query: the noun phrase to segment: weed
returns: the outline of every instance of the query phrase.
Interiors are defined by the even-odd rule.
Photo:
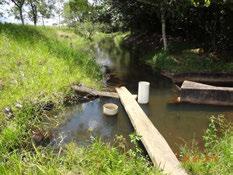
[[[233,132],[231,124],[227,124],[227,128],[226,125],[223,121],[221,116],[217,117],[211,117],[209,126],[203,138],[205,143],[205,149],[202,153],[196,146],[191,150],[187,148],[183,148],[182,150],[183,164],[186,169],[192,174],[196,174],[200,175],[209,174],[217,175],[219,174],[224,175],[228,175],[232,173],[233,166],[232,162],[233,158],[232,155],[233,149],[232,144],[233,146]],[[221,134],[221,137],[218,135]],[[224,128],[224,130],[221,129]]]

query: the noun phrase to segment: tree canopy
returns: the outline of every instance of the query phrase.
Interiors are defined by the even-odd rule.
[[[64,23],[73,27],[85,22],[100,23],[104,26],[105,32],[126,31],[131,31],[131,33],[139,33],[148,32],[161,34],[164,49],[169,48],[169,36],[176,37],[181,37],[186,40],[191,40],[199,43],[203,46],[205,50],[212,51],[230,51],[233,45],[233,23],[232,19],[233,13],[233,0],[186,0],[182,1],[174,0],[101,0],[95,0],[91,3],[87,0],[71,0],[67,1],[61,0],[56,1],[54,0],[1,0],[0,4],[13,4],[11,10],[12,14],[24,24],[25,18],[29,18],[36,26],[38,19],[44,20],[46,18],[50,18],[53,14],[57,14],[59,18],[59,25],[64,17]]]
[[[37,25],[38,19],[40,17],[42,18],[42,22],[44,18],[50,18],[53,13],[53,11],[55,7],[55,0],[0,0],[0,5],[7,7],[6,6],[12,7],[11,8],[10,13],[15,16],[15,18],[20,20],[23,25],[24,25],[25,21],[25,18],[29,18],[34,24],[35,25]],[[7,11],[4,12],[7,13]]]

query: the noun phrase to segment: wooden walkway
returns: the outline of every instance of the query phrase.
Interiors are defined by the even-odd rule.
[[[181,165],[173,152],[164,138],[155,127],[148,117],[146,115],[134,98],[130,92],[124,87],[120,87],[122,88],[116,88],[116,90],[125,109],[136,132],[140,137],[141,135],[141,140],[149,155],[154,165],[162,169],[166,173],[172,175],[187,175],[187,174],[184,169],[181,168]]]

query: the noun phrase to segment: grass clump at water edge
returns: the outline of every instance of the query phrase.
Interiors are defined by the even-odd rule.
[[[203,138],[205,144],[204,151],[201,152],[195,145],[193,149],[187,148],[182,148],[182,160],[184,168],[191,174],[204,175],[228,175],[232,174],[233,166],[233,132],[232,123],[226,124],[226,122],[222,116],[216,117],[211,117],[209,126]]]
[[[4,156],[7,161],[0,164],[0,173],[3,174],[94,174],[112,174],[116,175],[123,174],[161,174],[150,166],[144,158],[136,156],[132,150],[126,153],[123,153],[118,150],[118,148],[105,144],[99,140],[94,140],[90,146],[84,147],[80,147],[73,143],[71,143],[62,148],[55,150],[51,148],[36,147],[34,146],[33,152],[24,151],[24,150],[19,153],[17,151],[13,151],[11,154]]]

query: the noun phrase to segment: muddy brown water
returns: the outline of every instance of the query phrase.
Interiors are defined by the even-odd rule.
[[[137,55],[129,52],[116,46],[113,42],[103,41],[100,43],[96,44],[94,48],[96,61],[102,68],[102,70],[105,74],[105,83],[109,88],[113,88],[116,86],[124,85],[133,93],[137,93],[137,87],[139,80],[148,81],[151,83],[150,94],[150,104],[141,106],[155,126],[165,138],[173,150],[178,154],[180,146],[186,144],[190,146],[194,141],[198,143],[200,148],[203,146],[202,137],[209,123],[209,118],[213,115],[217,116],[223,114],[227,119],[232,121],[233,117],[233,107],[208,106],[204,105],[180,104],[174,104],[168,103],[178,96],[178,93],[174,84],[168,79],[160,75],[155,73],[145,65],[137,63]],[[104,141],[112,143],[114,141],[115,135],[122,135],[127,139],[126,147],[131,147],[129,136],[134,130],[123,107],[118,99],[104,98],[98,98],[98,99],[71,107],[67,109],[66,114],[67,119],[56,131],[56,144],[65,144],[73,141],[83,145],[89,144],[93,137],[99,137]],[[105,116],[102,111],[102,106],[106,103],[114,103],[119,105],[119,112],[117,116],[109,117]]]

